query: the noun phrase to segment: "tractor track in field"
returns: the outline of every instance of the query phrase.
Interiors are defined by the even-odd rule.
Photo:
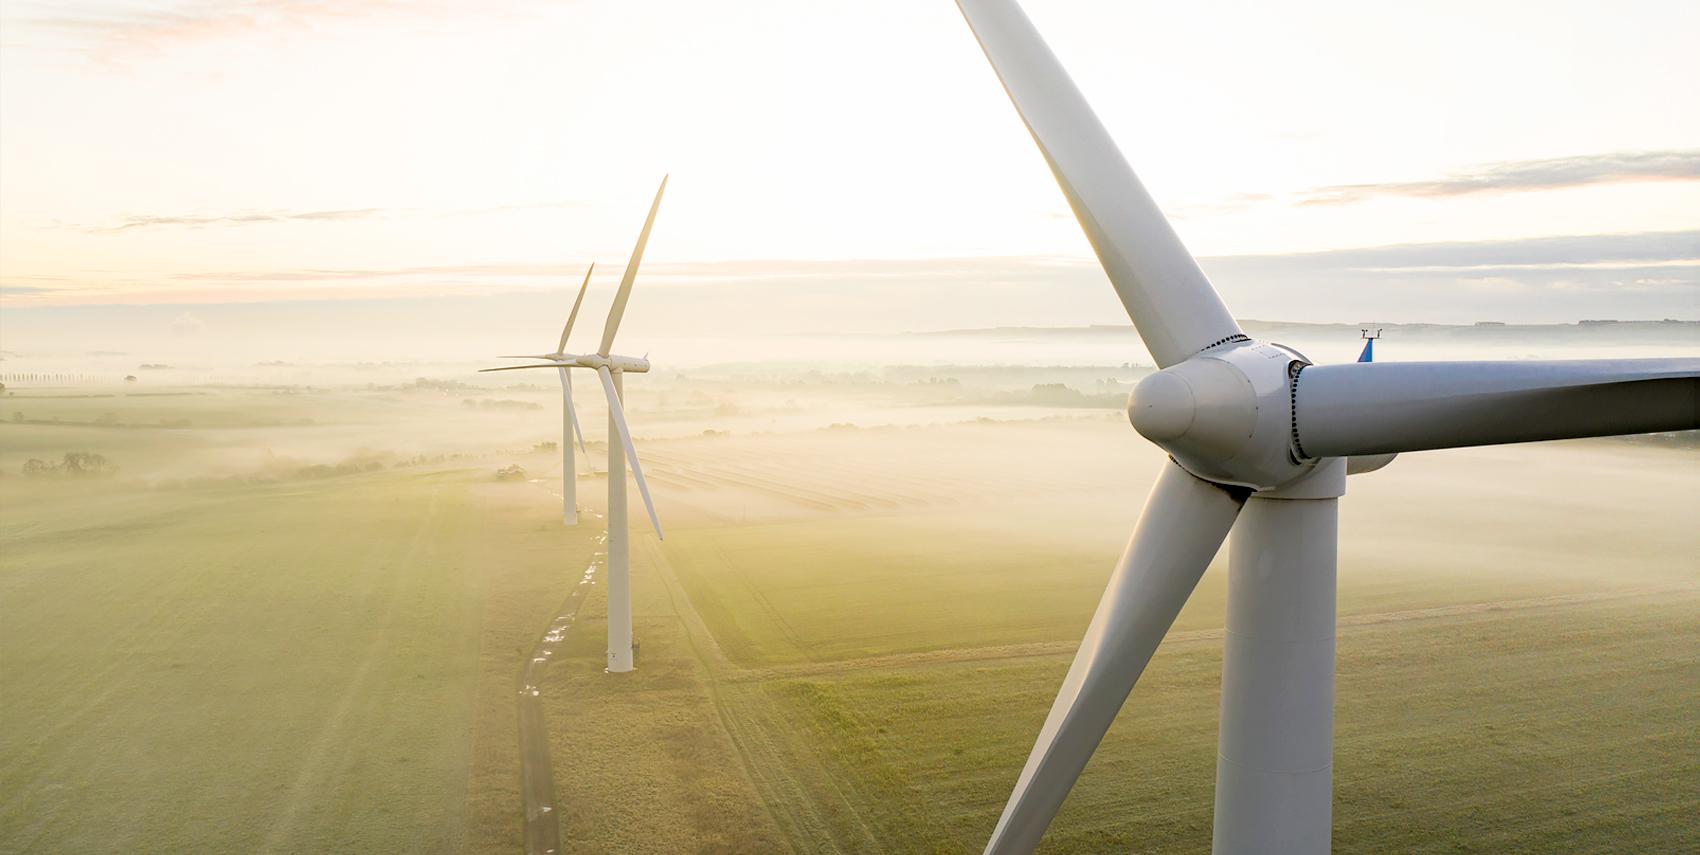
[[[789,842],[806,841],[806,851],[838,851],[844,848],[831,831],[837,826],[824,815],[818,792],[811,792],[792,770],[794,756],[780,737],[786,729],[774,719],[774,707],[755,695],[758,688],[737,677],[744,670],[729,658],[690,599],[660,545],[646,540],[641,547],[653,563],[674,611],[682,623],[689,646],[703,669],[707,689],[722,727],[739,757],[742,774]],[[848,816],[861,834],[850,848],[860,851],[881,851],[877,838],[851,799],[832,781],[836,796],[830,812]]]
[[[412,567],[421,550],[425,549],[428,535],[437,528],[441,489],[433,487],[425,511],[419,517],[409,538],[407,550],[400,559],[388,562],[389,570],[381,583],[385,591],[383,612],[373,623],[378,632],[366,643],[358,664],[344,685],[328,716],[321,722],[316,736],[307,744],[285,797],[281,802],[282,810],[260,847],[260,851],[277,851],[291,836],[301,819],[314,786],[325,782],[334,775],[332,769],[351,714],[359,700],[369,691],[368,685],[378,672],[384,653],[392,644],[401,610],[398,606],[399,594],[408,568]]]
[[[573,625],[594,581],[595,572],[605,562],[605,553],[594,552],[581,578],[569,592],[533,648],[516,679],[518,697],[517,710],[522,804],[527,855],[554,855],[561,851],[561,837],[553,781],[553,768],[549,748],[548,730],[540,694],[543,671]]]

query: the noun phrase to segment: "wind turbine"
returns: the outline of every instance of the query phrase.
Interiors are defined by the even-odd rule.
[[[1399,451],[1700,428],[1700,359],[1509,362],[1357,363],[1317,366],[1290,348],[1246,337],[1133,172],[1081,94],[1014,0],[956,0],[963,14],[1054,175],[1159,370],[1138,382],[1127,406],[1133,428],[1170,454],[985,850],[992,854],[1033,850],[1212,558],[1232,532],[1213,835],[1216,853],[1327,853],[1330,843],[1338,500],[1356,463],[1383,464]]]
[[[483,372],[530,369],[557,369],[561,374],[568,416],[576,430],[576,416],[571,414],[569,370],[577,368],[596,371],[607,399],[609,412],[608,494],[608,632],[607,671],[615,673],[631,672],[634,667],[632,645],[632,619],[630,577],[630,540],[625,473],[625,465],[628,460],[641,497],[658,538],[664,537],[622,408],[624,373],[647,373],[651,367],[647,358],[615,355],[611,350],[668,181],[663,177],[613,301],[598,350],[591,354],[565,354],[566,340],[584,293],[583,285],[556,353],[513,357],[544,359],[546,363],[483,369]]]
[[[572,445],[575,437],[580,451],[585,451],[583,436],[572,400],[572,384],[568,364],[579,357],[565,353],[569,336],[583,301],[595,266],[593,262],[588,268],[567,320],[560,335],[556,352],[548,354],[503,356],[499,358],[533,358],[546,359],[559,364],[558,371],[562,389],[563,409],[562,438],[561,442],[563,471],[562,480],[563,517],[565,525],[572,526],[577,524],[576,484],[576,463]]]

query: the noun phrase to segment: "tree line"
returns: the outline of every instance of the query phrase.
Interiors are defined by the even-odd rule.
[[[72,373],[34,372],[11,372],[9,373],[0,373],[0,383],[10,384],[19,383],[86,383],[93,382],[97,379],[91,375]]]

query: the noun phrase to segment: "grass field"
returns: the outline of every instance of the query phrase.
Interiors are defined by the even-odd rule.
[[[530,450],[558,430],[549,388],[449,389],[400,382],[338,391],[214,386],[109,398],[16,395],[0,437],[0,851],[514,851],[522,846],[515,694],[520,665],[596,549],[596,525],[559,526],[555,455]],[[937,385],[774,384],[735,399],[633,383],[639,446],[670,537],[633,532],[638,672],[603,675],[605,603],[598,583],[542,682],[563,842],[573,852],[977,852],[997,816],[1160,461],[1115,412],[1033,406],[984,412],[939,402]],[[1352,479],[1343,512],[1335,831],[1339,851],[1670,851],[1695,840],[1700,804],[1700,534],[1700,461],[1690,449],[1589,442],[1404,456],[1386,471]],[[1225,567],[1220,555],[1051,830],[1048,851],[1199,850],[1208,846]],[[119,469],[109,478],[19,478],[21,464],[75,450],[106,454]],[[517,460],[537,481],[495,482],[493,469]],[[587,474],[580,501],[599,506],[603,482]]]
[[[1103,466],[1121,425],[1082,419],[1010,425],[963,425],[762,439],[762,461],[744,463],[756,440],[657,444],[654,468],[673,527],[666,545],[639,553],[639,628],[648,661],[627,681],[586,676],[601,648],[581,650],[582,667],[558,684],[557,755],[574,757],[566,777],[609,765],[586,780],[576,841],[586,852],[696,849],[703,838],[687,824],[634,821],[680,798],[662,782],[718,775],[717,812],[766,814],[796,851],[977,852],[1007,797],[1157,462],[1139,455]],[[1692,702],[1700,677],[1700,579],[1692,514],[1700,499],[1693,453],[1614,443],[1577,443],[1410,456],[1378,475],[1356,478],[1344,506],[1335,825],[1338,851],[1675,851],[1694,840],[1700,797],[1700,718]],[[1209,846],[1225,567],[1207,576],[1053,827],[1045,851],[1199,851]],[[673,753],[664,739],[590,740],[572,717],[617,702],[630,729],[693,711],[693,736],[714,749]],[[1009,467],[1008,448],[1023,449],[1007,485],[969,473]],[[619,823],[603,814],[603,793],[618,793]],[[719,712],[721,738],[709,738],[704,708]],[[742,760],[742,776],[727,769],[729,750]],[[700,756],[697,773],[678,765]]]
[[[512,851],[521,845],[513,697],[520,659],[577,573],[563,566],[590,550],[594,531],[562,528],[547,494],[530,484],[497,484],[484,469],[408,465],[340,477],[292,477],[286,469],[180,486],[141,483],[129,473],[206,463],[198,449],[222,444],[217,430],[108,429],[100,445],[38,425],[6,425],[8,457],[77,447],[97,449],[126,465],[111,479],[33,481],[8,473],[0,493],[0,849],[11,851]],[[341,408],[346,400],[320,395],[311,409]],[[171,448],[167,462],[149,458]]]
[[[1671,638],[1700,639],[1695,596],[1651,608],[1645,599],[1351,628],[1341,638],[1336,791],[1336,846],[1342,852],[1406,851],[1425,847],[1472,851],[1674,851],[1692,839],[1696,763],[1690,686],[1700,659],[1692,651],[1673,657]],[[841,847],[905,849],[901,841],[919,841],[926,850],[973,851],[984,841],[1067,664],[1054,656],[851,671],[779,682],[769,694],[823,743],[815,786],[852,786],[860,821],[832,829]],[[1170,644],[1145,678],[1058,819],[1047,842],[1051,851],[1151,850],[1198,851],[1208,848],[1220,651],[1215,638]]]

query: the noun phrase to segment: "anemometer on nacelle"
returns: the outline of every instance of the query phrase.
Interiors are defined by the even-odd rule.
[[[1383,328],[1360,328],[1361,339],[1365,342],[1362,350],[1357,360],[1360,364],[1373,362],[1374,342],[1382,336]]]

